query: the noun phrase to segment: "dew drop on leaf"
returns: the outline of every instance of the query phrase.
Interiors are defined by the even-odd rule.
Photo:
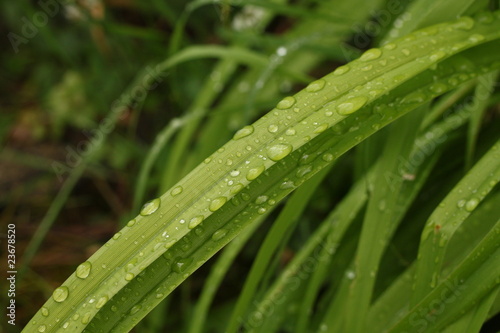
[[[278,144],[267,147],[267,156],[273,161],[278,161],[282,159],[291,153],[292,149],[293,149],[291,145],[287,144]]]
[[[194,228],[202,222],[204,218],[202,215],[199,215],[194,217],[189,221],[188,226],[189,229],[193,229]]]
[[[258,197],[257,197],[255,201],[256,204],[262,204],[266,202],[268,200],[268,196],[263,195]]]
[[[223,196],[222,196],[212,200],[209,206],[209,210],[213,212],[217,211],[219,209],[227,202],[227,198]]]
[[[337,110],[340,115],[348,115],[353,113],[358,110],[366,104],[367,100],[367,98],[363,96],[357,96],[359,97],[354,97],[341,104],[337,106]]]
[[[41,310],[41,314],[46,317],[49,315],[49,309],[45,307],[42,307]]]
[[[79,278],[82,279],[84,279],[88,277],[90,273],[92,268],[92,264],[88,261],[85,261],[77,267],[75,275]]]
[[[98,309],[102,308],[107,302],[108,301],[108,297],[106,296],[104,296],[100,298],[96,304],[95,307]]]
[[[479,202],[479,200],[475,198],[473,198],[468,201],[467,201],[465,205],[465,209],[469,212],[471,212],[478,206]]]
[[[136,221],[136,219],[133,219],[131,220],[127,223],[128,228],[129,227],[133,227],[131,226],[135,225]]]
[[[125,276],[125,280],[128,281],[130,281],[134,279],[135,275],[132,273],[127,273]]]
[[[291,107],[296,103],[296,99],[292,96],[289,96],[284,98],[277,104],[276,108],[279,109],[283,109],[281,110],[287,109]]]
[[[275,133],[278,132],[278,126],[277,126],[273,124],[272,125],[268,125],[270,126],[266,129],[271,133]]]
[[[52,295],[52,297],[56,302],[61,303],[59,302],[64,302],[67,298],[69,294],[69,290],[68,287],[64,286],[62,286],[55,289]]]
[[[172,264],[172,270],[178,273],[181,273],[185,271],[187,267],[188,266],[193,262],[193,258],[177,258]]]
[[[37,331],[40,332],[44,332],[46,331],[46,327],[45,325],[41,325],[39,326]]]
[[[233,137],[234,140],[238,140],[240,139],[248,136],[254,132],[254,127],[251,125],[249,125],[242,128],[235,133]]]
[[[335,75],[339,76],[344,74],[348,72],[350,69],[349,65],[345,65],[337,67],[333,73]]]
[[[216,241],[220,240],[225,237],[228,231],[225,229],[220,229],[216,231],[215,231],[213,235],[212,236],[212,240]]]
[[[161,200],[158,198],[157,198],[145,203],[140,212],[140,215],[145,216],[147,216],[152,214],[157,211],[157,210],[160,206]]]
[[[183,187],[181,186],[177,186],[173,188],[170,193],[173,197],[178,195],[183,192]]]
[[[248,170],[246,177],[247,180],[251,181],[257,178],[265,169],[266,168],[262,165]]]
[[[310,83],[305,89],[308,92],[317,92],[323,89],[326,83],[326,81],[322,79],[320,79]]]

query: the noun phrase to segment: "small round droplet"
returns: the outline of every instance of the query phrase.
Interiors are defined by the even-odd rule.
[[[237,177],[240,173],[240,171],[236,170],[234,170],[230,172],[230,175],[233,177]]]
[[[293,148],[291,145],[287,144],[276,144],[278,145],[274,145],[267,147],[267,155],[270,159],[274,161],[278,161],[290,154]]]
[[[127,223],[128,228],[129,227],[133,227],[131,226],[135,225],[136,221],[136,219],[133,219],[131,220]]]
[[[296,99],[294,97],[290,96],[284,98],[277,104],[276,108],[279,109],[283,109],[281,110],[287,109],[291,107],[296,103]]]
[[[411,53],[411,51],[407,49],[402,49],[402,52],[405,56],[409,56]]]
[[[376,48],[372,48],[363,53],[361,57],[360,58],[361,61],[370,61],[378,58],[382,55],[382,51],[380,49]]]
[[[246,177],[247,180],[251,181],[255,179],[263,173],[265,169],[264,165],[262,165],[248,170]]]
[[[328,130],[328,124],[326,123],[324,124],[323,124],[317,127],[314,131],[314,133],[318,133],[317,134],[324,132],[327,128]]]
[[[43,332],[42,333],[46,331],[46,325],[41,325],[39,326],[37,331],[39,332]]]
[[[346,271],[346,276],[349,280],[353,280],[356,276],[355,272],[351,270],[347,270],[349,271]]]
[[[271,125],[269,125],[268,130],[271,133],[276,133],[278,130],[278,126],[277,126],[273,124]]]
[[[254,132],[254,127],[251,125],[249,125],[242,128],[235,133],[233,137],[234,140],[238,140],[240,139],[248,136]]]
[[[145,203],[140,212],[140,215],[145,216],[147,216],[152,214],[157,211],[157,210],[160,206],[161,200],[158,198],[157,198]]]
[[[223,196],[216,198],[213,200],[211,202],[209,206],[209,210],[213,212],[217,211],[219,209],[227,202],[227,198]]]
[[[288,136],[292,136],[296,134],[296,130],[293,128],[288,128],[285,133]]]
[[[212,240],[216,241],[220,240],[226,236],[228,231],[225,229],[220,229],[216,231],[215,231],[213,235],[212,236]]]
[[[353,113],[358,110],[366,104],[367,100],[367,98],[363,96],[357,96],[359,97],[354,97],[343,103],[337,106],[337,112],[341,115],[348,115]]]
[[[194,228],[202,222],[204,218],[204,216],[200,215],[194,217],[189,221],[188,226],[189,229],[193,229]]]
[[[64,302],[67,298],[69,294],[69,290],[68,287],[64,286],[62,286],[55,289],[52,295],[53,300],[59,303]]]
[[[42,307],[41,310],[41,314],[46,317],[50,314],[48,313],[50,313],[48,308],[44,307]]]
[[[125,276],[125,280],[128,281],[130,281],[134,279],[135,277],[136,276],[132,273],[127,273]]]
[[[120,233],[122,232],[118,232],[114,234],[112,238],[112,239],[116,240],[120,238],[122,234]]]
[[[181,186],[177,186],[173,188],[170,193],[171,195],[172,196],[176,196],[183,192],[183,187]]]
[[[465,205],[465,209],[469,212],[471,212],[478,206],[479,202],[479,200],[475,198],[471,198],[473,199],[468,200]]]
[[[84,279],[88,277],[90,273],[92,268],[92,264],[88,261],[85,261],[77,267],[75,275],[79,278],[82,279]]]
[[[308,92],[317,92],[323,89],[326,83],[326,81],[322,79],[320,79],[310,83],[305,89]]]

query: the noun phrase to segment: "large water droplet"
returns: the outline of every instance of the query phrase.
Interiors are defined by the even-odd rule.
[[[188,266],[193,262],[193,258],[178,258],[173,262],[172,266],[172,270],[178,273],[181,273],[185,271],[187,267]]]
[[[258,197],[257,197],[255,201],[255,203],[259,205],[259,204],[263,204],[264,203],[268,200],[268,196],[263,195]]]
[[[95,307],[98,309],[102,308],[107,302],[110,299],[106,296],[104,296],[100,298],[96,304]]]
[[[271,133],[276,133],[278,130],[278,126],[273,124],[271,124],[270,126],[269,124],[268,131]]]
[[[189,221],[188,226],[189,229],[193,229],[194,228],[202,222],[204,218],[204,216],[200,215],[194,217]]]
[[[215,231],[213,235],[212,236],[212,240],[216,241],[220,240],[226,236],[228,231],[225,229],[220,229],[216,231]]]
[[[248,170],[246,177],[247,180],[251,181],[257,178],[265,169],[266,168],[262,165]]]
[[[296,103],[296,99],[292,96],[289,96],[284,98],[277,104],[276,108],[279,109],[287,109],[291,107]]]
[[[42,332],[42,333],[46,331],[46,325],[40,325],[38,328],[38,332]]]
[[[217,211],[219,209],[227,202],[227,198],[223,196],[216,198],[213,200],[211,202],[209,206],[209,210],[213,212]]]
[[[67,298],[69,294],[69,290],[68,287],[64,286],[62,286],[55,289],[52,295],[52,297],[56,302],[61,303],[59,302],[64,302]]]
[[[310,83],[305,89],[308,92],[317,92],[323,89],[326,83],[326,81],[322,79],[320,79]]]
[[[85,261],[85,262],[81,264],[77,267],[75,275],[79,278],[82,279],[84,279],[88,277],[90,273],[92,268],[92,264],[88,261]]]
[[[358,110],[366,104],[367,100],[367,98],[363,96],[357,96],[359,97],[355,97],[351,98],[347,101],[337,106],[337,112],[341,115],[348,115],[353,113]]]
[[[468,201],[467,201],[465,205],[465,209],[469,212],[471,212],[478,206],[479,202],[479,200],[477,198],[473,198]]]
[[[293,148],[291,145],[287,144],[278,144],[267,147],[267,155],[270,159],[274,161],[278,161],[290,154]]]
[[[335,69],[333,73],[334,75],[338,75],[339,76],[344,74],[348,72],[350,69],[349,65],[343,65],[345,66],[340,66]]]
[[[170,193],[172,196],[176,196],[180,194],[181,192],[182,194],[183,188],[182,186],[177,186],[173,188]]]
[[[161,200],[158,198],[155,199],[150,201],[145,204],[144,205],[141,210],[140,213],[140,215],[145,216],[151,215],[152,214],[157,211],[157,210],[160,206]]]
[[[242,128],[235,133],[233,137],[234,140],[238,140],[247,136],[248,136],[254,132],[254,127],[251,125],[249,125]]]
[[[136,276],[132,273],[127,273],[125,276],[125,280],[128,281],[130,281],[134,279],[135,277]]]

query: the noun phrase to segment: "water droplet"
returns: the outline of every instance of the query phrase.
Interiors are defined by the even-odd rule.
[[[136,221],[136,219],[133,219],[131,220],[127,223],[128,228],[129,227],[133,227],[131,226],[135,225]]]
[[[326,123],[324,124],[323,124],[317,127],[314,131],[314,133],[318,133],[317,134],[324,132],[327,128],[328,130],[328,124]]]
[[[333,161],[334,158],[332,154],[328,153],[327,153],[323,155],[322,158],[325,162],[329,162]]]
[[[155,199],[150,201],[145,204],[144,205],[141,210],[140,213],[140,215],[145,216],[151,215],[152,214],[157,211],[157,210],[160,206],[161,200],[158,198]]]
[[[306,166],[302,166],[298,168],[297,167],[296,176],[299,177],[304,177],[304,176],[312,171],[312,166],[310,165],[304,165]]]
[[[286,181],[282,183],[281,182],[280,189],[285,190],[292,189],[290,188],[295,188],[295,184],[291,181]]]
[[[104,296],[100,298],[96,304],[95,307],[98,309],[102,308],[107,302],[110,299],[106,296]]]
[[[465,206],[466,200],[462,199],[463,200],[459,200],[457,203],[457,207],[459,208],[463,208]]]
[[[115,240],[119,239],[121,236],[122,235],[121,232],[117,232],[117,234],[116,232],[112,238]]]
[[[251,181],[257,178],[265,169],[266,168],[262,165],[248,170],[246,177],[247,180]]]
[[[471,35],[468,39],[469,41],[473,43],[477,43],[482,41],[486,38],[483,35],[479,34],[475,34]]]
[[[49,309],[45,307],[42,307],[41,310],[41,314],[46,317],[49,315]]]
[[[373,65],[369,64],[371,65],[364,66],[359,69],[362,71],[369,71],[373,69]]]
[[[434,53],[429,56],[430,61],[434,62],[438,61],[442,59],[446,56],[446,52],[440,50]]]
[[[238,140],[247,136],[248,136],[254,132],[254,127],[251,125],[249,125],[242,128],[235,133],[233,137],[234,140]]]
[[[65,301],[67,298],[69,294],[69,290],[68,287],[64,286],[62,286],[55,289],[52,295],[53,300],[59,303]]]
[[[245,187],[240,183],[239,183],[237,184],[236,184],[231,188],[230,193],[233,195],[237,194],[240,191]]]
[[[194,217],[193,217],[188,224],[188,228],[191,229],[195,228],[198,225],[203,221],[204,217],[205,216],[199,215]]]
[[[139,310],[143,307],[140,305],[136,305],[132,307],[129,313],[131,314],[129,315],[132,315],[138,312],[139,312]]]
[[[384,44],[383,48],[389,50],[394,50],[396,48],[396,44],[394,43],[389,43],[385,45]]]
[[[79,278],[82,279],[84,279],[88,277],[90,273],[92,268],[92,264],[88,261],[85,261],[77,267],[75,275]]]
[[[263,195],[258,197],[257,197],[255,201],[256,204],[262,204],[266,202],[268,200],[268,196]]]
[[[277,55],[282,57],[286,55],[287,53],[287,51],[286,47],[280,46],[276,51]]]
[[[240,171],[236,170],[234,170],[230,172],[230,175],[233,177],[237,177],[240,173]]]
[[[348,115],[358,110],[366,104],[367,100],[367,98],[363,96],[357,96],[359,97],[354,97],[343,103],[337,106],[337,110],[340,115]]]
[[[40,325],[38,328],[38,332],[45,332],[46,330],[46,326],[44,325]]]
[[[127,273],[125,276],[125,280],[128,281],[130,281],[134,279],[135,275],[132,273]]]
[[[276,133],[278,130],[278,126],[277,126],[273,124],[271,125],[269,125],[268,130],[271,133]]]
[[[276,108],[279,109],[287,109],[291,107],[296,103],[296,99],[294,97],[290,96],[284,98],[277,104]]]
[[[209,210],[213,212],[217,211],[219,209],[227,202],[227,198],[223,196],[216,198],[213,200],[211,202],[209,206]]]
[[[216,231],[215,231],[213,235],[212,236],[212,240],[215,241],[221,240],[221,239],[225,237],[228,231],[225,229],[220,229]]]
[[[183,187],[181,186],[177,186],[173,188],[170,193],[171,195],[172,196],[176,196],[183,192]]]
[[[181,273],[185,271],[187,267],[188,266],[193,262],[193,258],[178,258],[173,262],[172,266],[172,270],[178,273]]]
[[[293,128],[288,128],[285,133],[288,136],[292,136],[296,134],[296,130]]]
[[[477,198],[473,198],[468,201],[467,201],[465,205],[465,209],[469,212],[471,212],[478,206],[479,202],[479,200]]]
[[[458,29],[463,30],[470,30],[474,27],[475,23],[473,19],[469,17],[465,16],[460,18],[459,18],[453,26]]]
[[[402,49],[402,52],[405,56],[409,56],[411,53],[411,51],[407,49]]]
[[[370,61],[378,58],[382,55],[382,51],[381,50],[377,48],[372,48],[374,49],[370,49],[363,53],[361,57],[360,58],[361,61]]]
[[[352,280],[354,280],[356,276],[355,272],[351,270],[347,270],[349,271],[346,271],[346,275],[347,279]]]
[[[305,89],[308,92],[317,92],[323,89],[326,83],[326,81],[322,79],[320,79],[310,83]]]
[[[344,74],[348,72],[350,69],[349,65],[344,65],[336,68],[333,73],[334,75],[338,75],[339,76]]]
[[[290,154],[293,148],[291,145],[287,144],[278,144],[267,147],[267,155],[270,159],[274,161],[278,161]]]

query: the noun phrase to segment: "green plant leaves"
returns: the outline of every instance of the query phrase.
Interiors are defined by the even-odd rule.
[[[44,306],[47,312],[39,311],[25,331],[29,331],[33,325],[43,325],[46,333],[64,329],[68,332],[123,332],[129,330],[191,274],[250,224],[274,208],[279,201],[314,175],[327,167],[341,155],[398,118],[438,96],[481,74],[500,68],[500,62],[495,55],[500,37],[500,13],[482,15],[475,18],[463,17],[455,21],[425,28],[379,48],[368,50],[358,59],[311,83],[297,94],[283,98],[267,115],[237,131],[232,139],[159,198],[147,203],[136,218],[132,220],[73,274]],[[494,272],[486,272],[467,261],[434,289],[428,287],[430,270],[417,267],[417,275],[421,277],[413,304],[415,308],[395,329],[405,328],[412,313],[424,309],[446,289],[445,282],[464,279],[471,283],[481,278],[488,279],[489,286],[467,296],[472,299],[483,297],[495,281]],[[237,49],[225,50],[213,47],[214,55],[230,54],[255,64],[260,63],[262,59]],[[485,262],[496,260],[494,233],[490,233],[481,245],[492,249],[494,256],[488,257],[485,252],[473,252]],[[435,243],[430,244],[429,230],[435,230],[436,222],[424,231],[422,254],[427,257],[435,248]],[[491,180],[498,181],[498,175],[486,176],[474,177],[472,185],[483,184],[486,192],[492,188]],[[481,162],[481,169],[496,167],[492,161],[499,153],[496,147],[496,152],[487,155],[487,162]],[[449,315],[434,325],[443,325],[455,318],[460,308],[456,305]],[[197,56],[197,48],[193,54],[185,53],[177,58]],[[472,208],[469,195],[463,207]],[[440,224],[442,230],[451,225],[451,221]],[[236,325],[231,325],[231,331],[237,331]],[[465,186],[471,185],[466,177]]]

